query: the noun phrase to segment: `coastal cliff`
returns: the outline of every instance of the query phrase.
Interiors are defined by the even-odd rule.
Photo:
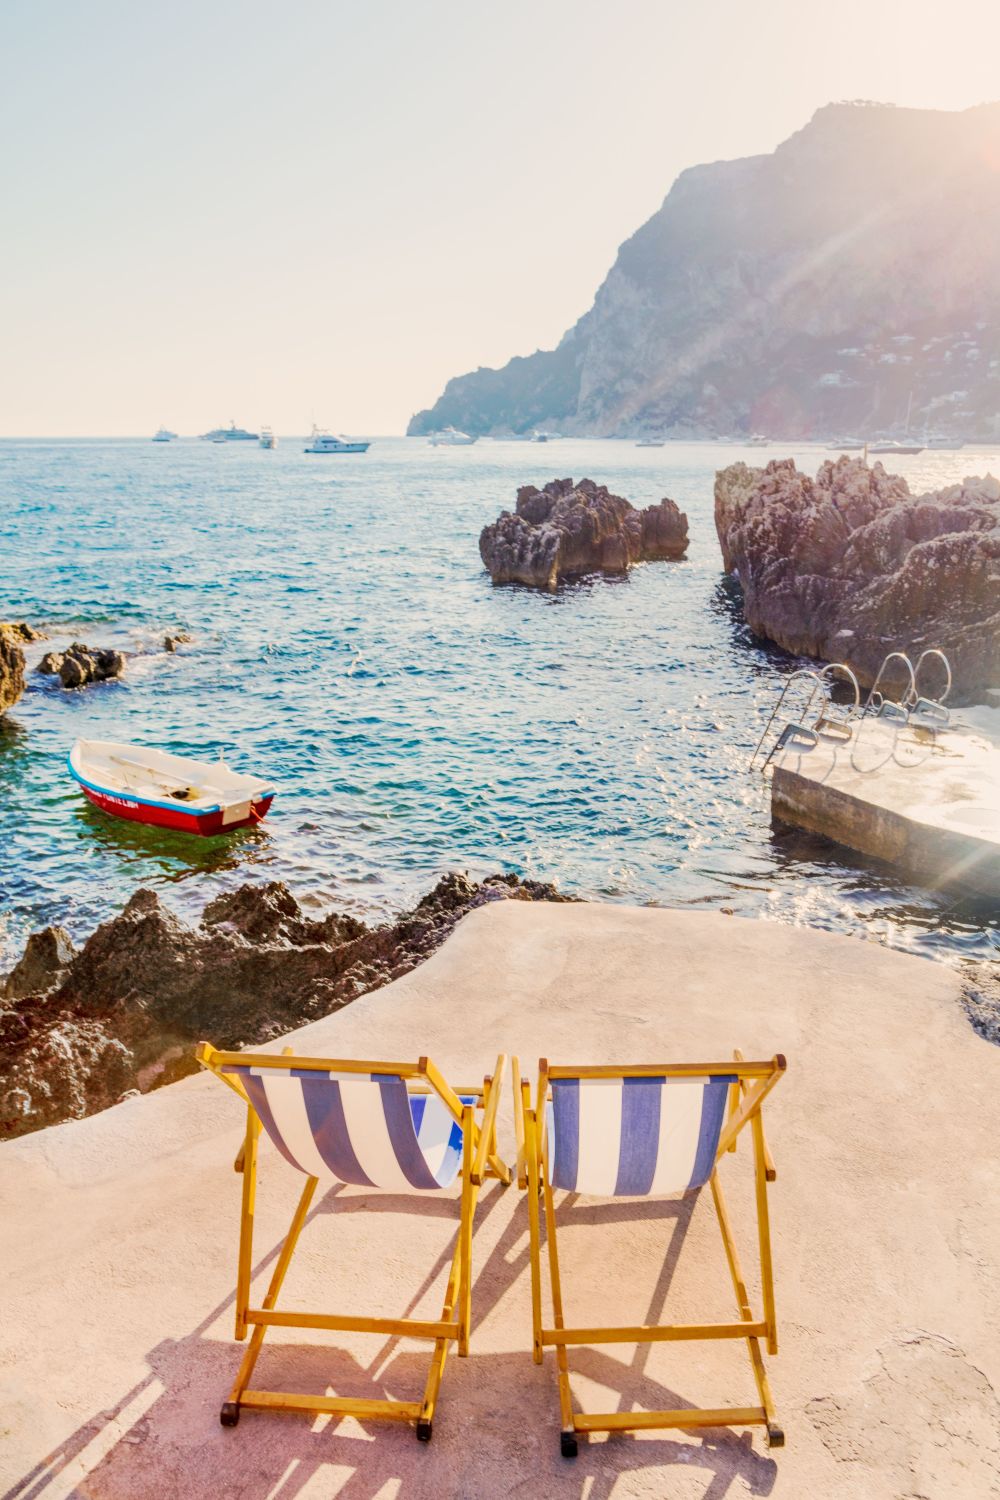
[[[574,434],[635,435],[653,431],[695,437],[760,430],[786,437],[927,428],[957,437],[1000,436],[1000,196],[1000,104],[955,113],[863,104],[829,104],[772,154],[694,167],[680,174],[659,211],[624,243],[591,308],[554,349],[452,379],[434,406],[413,416],[408,431],[417,435],[451,424],[473,433],[520,432],[547,425]]]

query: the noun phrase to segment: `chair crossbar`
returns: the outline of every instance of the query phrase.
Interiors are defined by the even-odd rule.
[[[260,1390],[245,1390],[240,1398],[240,1406],[264,1410],[349,1415],[364,1419],[375,1418],[410,1421],[418,1419],[421,1412],[421,1403],[356,1398],[316,1396]]]
[[[732,1407],[712,1409],[693,1408],[658,1411],[640,1411],[624,1413],[574,1414],[573,1419],[574,1430],[579,1432],[641,1430],[646,1429],[760,1425],[767,1425],[767,1415],[761,1407]]]
[[[669,1342],[689,1340],[743,1338],[754,1336],[766,1336],[768,1330],[766,1322],[741,1321],[737,1323],[722,1323],[679,1325],[643,1325],[606,1328],[559,1328],[542,1331],[542,1343],[548,1345],[565,1345],[615,1343]]]
[[[457,1321],[377,1318],[275,1311],[264,1309],[248,1309],[245,1315],[246,1323],[268,1327],[307,1328],[358,1332],[385,1333],[421,1338],[458,1338],[461,1326]]]

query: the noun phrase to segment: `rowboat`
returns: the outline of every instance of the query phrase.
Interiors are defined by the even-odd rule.
[[[221,760],[203,761],[133,744],[80,739],[73,745],[68,758],[69,771],[90,801],[99,809],[111,815],[144,824],[202,835],[216,835],[258,823],[269,811],[276,789],[262,778],[233,771]]]

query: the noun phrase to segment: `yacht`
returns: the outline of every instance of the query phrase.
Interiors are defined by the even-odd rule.
[[[448,426],[440,431],[431,433],[428,438],[432,446],[464,446],[473,445],[478,438],[459,431],[452,426]]]
[[[178,435],[175,433],[161,426],[153,437],[152,442],[166,443],[176,439]]]
[[[954,439],[941,435],[932,435],[925,438],[925,448],[929,450],[935,450],[956,451],[964,447],[964,439]]]
[[[266,426],[262,428],[259,440],[259,445],[262,449],[273,450],[277,444],[277,440],[271,428]]]
[[[753,434],[745,440],[746,446],[757,447],[764,447],[769,446],[770,440],[767,436],[760,434]]]
[[[366,452],[371,444],[366,441],[353,441],[313,426],[310,444],[302,451],[314,454],[356,454]]]
[[[894,440],[885,440],[868,445],[869,454],[884,455],[914,455],[923,452],[923,445],[919,444],[905,443]]]
[[[827,445],[827,451],[837,451],[841,452],[854,451],[860,451],[864,449],[865,445],[864,441],[857,438],[850,437],[835,440]]]
[[[235,423],[231,420],[229,427],[214,429],[200,436],[205,440],[219,442],[242,441],[257,441],[259,437],[257,433],[236,427]]]
[[[665,444],[665,439],[646,438],[637,441],[636,446],[640,448],[662,448]]]

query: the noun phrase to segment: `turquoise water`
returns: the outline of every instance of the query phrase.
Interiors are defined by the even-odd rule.
[[[721,565],[712,517],[712,474],[723,463],[789,453],[814,471],[820,450],[772,448],[766,456],[720,445],[674,444],[648,451],[629,443],[568,440],[546,446],[481,442],[471,449],[433,449],[421,440],[378,439],[365,457],[306,457],[302,440],[284,439],[278,448],[121,440],[0,441],[0,502],[4,547],[0,618],[28,618],[54,636],[30,656],[75,637],[136,652],[124,680],[69,694],[39,675],[0,729],[0,969],[34,926],[59,920],[79,937],[113,913],[139,884],[155,885],[178,912],[194,915],[215,892],[248,879],[284,879],[307,908],[340,907],[371,918],[401,908],[446,869],[514,870],[599,899],[728,907],[739,913],[859,933],[936,956],[998,953],[996,912],[910,887],[890,872],[770,825],[766,789],[745,764],[790,660],[749,639]],[[478,532],[526,481],[590,475],[641,505],[671,494],[690,515],[690,561],[640,566],[628,580],[583,582],[552,596],[492,586],[478,559]],[[143,830],[95,812],[65,773],[65,756],[76,735],[144,742],[229,762],[275,779],[280,793],[264,826],[212,841]],[[918,489],[998,466],[1000,455],[937,454],[895,461]],[[195,638],[175,656],[161,650],[162,634],[183,627]]]

